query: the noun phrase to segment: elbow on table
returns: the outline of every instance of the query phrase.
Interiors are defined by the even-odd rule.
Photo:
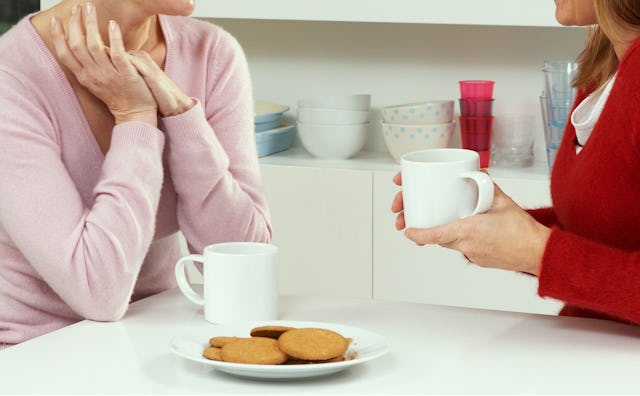
[[[128,304],[126,304],[123,306],[117,306],[113,304],[96,304],[96,306],[88,307],[79,313],[84,319],[89,320],[100,322],[114,322],[119,321],[123,317],[126,312]]]
[[[84,319],[101,322],[112,322],[119,321],[123,317],[127,310],[130,300],[130,294],[120,296],[112,293],[106,293],[102,292],[97,295],[86,296],[83,300],[83,303],[75,309],[76,313]]]

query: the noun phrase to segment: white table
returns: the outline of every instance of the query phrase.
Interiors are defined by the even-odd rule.
[[[204,320],[200,309],[186,300],[177,289],[132,304],[123,321],[113,323],[100,323],[84,321],[0,352],[0,393],[125,393],[180,394],[203,393],[317,394],[482,393],[500,394],[545,393],[640,393],[640,328],[605,321],[416,304],[287,296],[281,299],[281,319],[340,323],[372,330],[388,337],[392,350],[385,356],[327,377],[289,382],[262,381],[239,378],[215,371],[210,367],[175,356],[169,349],[169,340],[190,322]]]

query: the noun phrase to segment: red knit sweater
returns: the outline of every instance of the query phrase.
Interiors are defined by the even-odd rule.
[[[575,150],[575,130],[569,122],[555,161],[551,179],[551,192],[553,208],[530,211],[537,220],[553,228],[544,253],[539,280],[538,294],[567,302],[560,314],[605,318],[640,324],[640,38],[629,49],[620,63],[615,83],[603,111],[588,140],[578,155]],[[580,103],[590,92],[579,92],[576,103]]]

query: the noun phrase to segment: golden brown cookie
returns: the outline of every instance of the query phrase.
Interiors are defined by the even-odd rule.
[[[341,362],[347,360],[345,356],[343,355],[337,357],[325,360],[306,360],[294,358],[290,358],[282,364],[286,365],[290,365],[311,364],[319,364],[326,363]]]
[[[228,362],[252,364],[280,364],[287,360],[288,356],[278,348],[278,341],[272,338],[258,337],[241,338],[227,344],[221,348],[221,354],[223,361]]]
[[[291,357],[306,360],[326,360],[338,357],[344,355],[349,345],[348,341],[340,334],[332,330],[316,328],[302,328],[288,331],[282,334],[278,340],[278,347],[285,353]]]
[[[212,347],[216,347],[220,348],[227,344],[228,343],[236,340],[240,338],[236,337],[224,336],[217,336],[209,339],[209,343]]]
[[[251,337],[265,337],[269,338],[278,339],[282,333],[291,330],[295,329],[294,327],[282,326],[262,326],[253,328],[250,332]]]
[[[210,348],[206,348],[203,352],[203,357],[204,357],[210,360],[222,361],[221,352],[221,348],[213,347],[208,347]]]

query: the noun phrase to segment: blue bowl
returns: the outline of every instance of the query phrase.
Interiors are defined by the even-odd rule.
[[[257,132],[255,135],[258,153],[258,157],[262,157],[266,156],[289,149],[292,143],[294,135],[296,130],[296,126],[292,124],[288,124],[277,128],[261,132]]]

